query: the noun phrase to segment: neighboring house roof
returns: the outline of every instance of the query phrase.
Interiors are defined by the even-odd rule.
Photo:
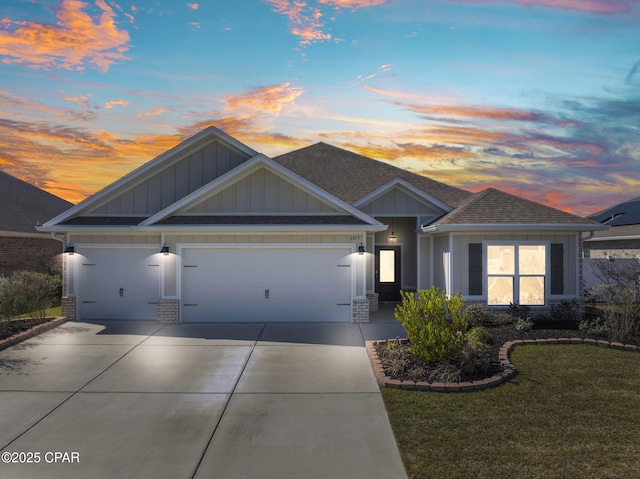
[[[397,178],[401,178],[429,195],[451,207],[456,207],[472,194],[468,191],[447,185],[418,174],[321,142],[316,144],[275,157],[275,161],[348,203],[353,203],[366,195]]]
[[[592,215],[587,218],[611,227],[611,228],[605,231],[598,231],[587,241],[606,241],[632,239],[640,239],[640,196],[613,206]]]
[[[591,220],[614,227],[629,225],[636,225],[640,224],[640,197],[637,197],[616,205],[594,214],[588,217]]]
[[[73,204],[10,175],[0,171],[0,233],[19,236],[26,234],[39,235],[35,228],[36,225],[41,224],[73,206]]]
[[[607,227],[584,218],[529,200],[509,194],[493,188],[488,188],[471,196],[454,210],[428,225],[423,225],[423,231],[428,232],[458,229],[469,229],[469,227],[495,228],[499,229],[503,227],[513,229],[518,226],[530,228],[534,226],[538,228],[548,226],[554,229],[561,229],[583,231],[606,229]]]

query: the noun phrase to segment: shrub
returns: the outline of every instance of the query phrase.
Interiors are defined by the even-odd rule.
[[[550,316],[552,321],[576,321],[578,317],[579,310],[577,301],[574,299],[570,301],[566,300],[561,301],[559,304],[552,304]]]
[[[7,319],[15,318],[28,313],[32,319],[44,318],[46,310],[56,301],[61,284],[61,278],[58,276],[30,271],[19,271],[14,273],[8,278],[2,278],[0,282],[0,316]]]
[[[419,290],[415,293],[401,292],[402,302],[395,308],[395,316],[401,323],[407,334],[413,353],[420,357],[427,362],[432,362],[452,358],[461,350],[465,342],[465,337],[468,327],[468,323],[463,311],[464,303],[460,293],[449,297],[436,286],[428,290]]]
[[[492,337],[482,326],[477,326],[472,328],[467,332],[466,337],[467,344],[478,350],[486,349],[490,348],[492,341]]]
[[[482,325],[486,323],[488,318],[488,312],[485,306],[482,304],[475,303],[470,305],[465,308],[464,312],[468,322],[471,327],[478,326]]]
[[[581,329],[589,328],[594,331],[606,332],[610,341],[626,341],[631,337],[640,334],[640,304],[636,299],[636,290],[632,288],[614,287],[610,285],[601,285],[597,288],[597,293],[604,296],[607,302],[598,307],[604,319],[606,326],[599,324],[603,321],[583,321],[580,326]]]
[[[530,318],[530,307],[526,305],[520,305],[516,303],[510,303],[507,312],[513,319],[515,323],[518,319],[525,320]]]
[[[455,361],[464,377],[471,378],[482,376],[488,373],[493,366],[493,362],[491,359],[491,354],[489,351],[475,348],[471,345],[467,343],[461,350],[456,357]]]
[[[515,324],[515,329],[518,331],[530,331],[533,327],[533,322],[531,318],[527,317],[528,318],[520,318],[516,319]]]
[[[492,316],[491,320],[491,324],[498,326],[510,324],[514,324],[514,319],[510,314],[506,313],[497,313]]]
[[[610,333],[610,328],[608,323],[606,319],[602,318],[589,318],[582,321],[579,325],[579,330],[585,332],[590,336],[599,337],[609,337]]]

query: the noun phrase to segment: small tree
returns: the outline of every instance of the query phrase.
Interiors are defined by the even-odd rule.
[[[427,290],[419,290],[415,293],[401,292],[402,302],[395,308],[395,316],[402,324],[407,334],[413,352],[428,362],[432,362],[455,357],[465,344],[465,335],[469,326],[464,313],[464,301],[459,293],[448,298],[437,286]]]

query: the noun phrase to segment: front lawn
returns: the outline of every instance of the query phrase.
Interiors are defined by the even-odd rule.
[[[542,346],[519,346],[512,352],[511,359],[518,372],[516,377],[501,386],[471,393],[436,393],[383,388],[382,393],[399,448],[410,478],[555,478],[621,478],[640,477],[640,354],[631,352],[585,345],[546,345]]]

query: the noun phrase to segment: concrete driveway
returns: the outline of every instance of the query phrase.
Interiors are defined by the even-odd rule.
[[[162,325],[154,322],[69,322],[50,332],[0,352],[0,477],[5,478],[276,478],[386,478],[407,478],[364,347],[365,340],[404,335],[398,323],[342,324],[263,323]]]

